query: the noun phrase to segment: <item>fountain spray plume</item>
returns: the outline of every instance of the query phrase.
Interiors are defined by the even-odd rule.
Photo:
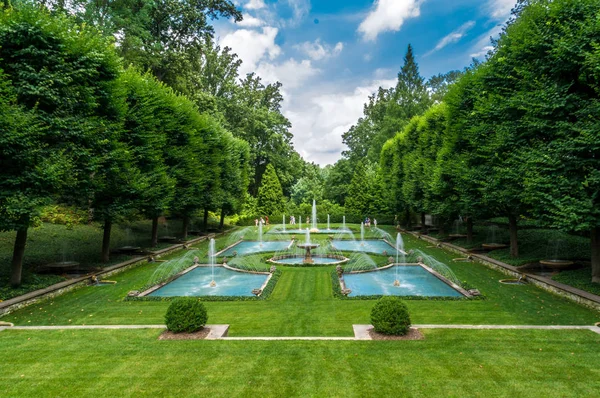
[[[346,223],[345,214],[343,217],[343,222],[342,229],[345,230],[346,228]]]
[[[263,223],[261,220],[259,223],[258,235],[259,241],[259,246],[262,247],[263,245]]]
[[[287,231],[286,230],[285,215],[283,215],[283,232]]]
[[[328,213],[327,218],[327,229],[329,232],[330,228],[330,216]]]
[[[360,231],[361,235],[361,246],[364,246],[364,234],[365,236],[364,227],[364,222],[361,222],[361,227]]]
[[[209,263],[211,267],[211,271],[212,279],[210,283],[211,288],[212,287],[216,287],[216,283],[214,279],[214,270],[216,258],[215,253],[216,255],[215,246],[215,242],[214,238],[211,238],[209,244],[209,250],[208,255],[209,259]]]
[[[401,254],[402,258],[402,263],[406,262],[405,261],[404,254],[404,245],[403,240],[400,233],[397,233],[396,242],[396,258],[395,273],[395,277],[394,286],[399,287],[400,287],[400,282],[398,278],[398,268],[400,263],[399,261],[399,257]]]

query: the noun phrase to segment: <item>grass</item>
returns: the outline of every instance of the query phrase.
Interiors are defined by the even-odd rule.
[[[43,223],[38,227],[29,229],[27,244],[23,266],[23,283],[18,289],[14,289],[9,286],[9,282],[15,232],[0,232],[0,300],[6,300],[39,289],[44,288],[64,280],[63,276],[38,274],[35,272],[38,267],[47,264],[60,261],[77,261],[83,269],[91,269],[104,267],[119,263],[131,258],[131,256],[112,254],[110,263],[101,263],[101,248],[103,231],[100,224],[96,223],[79,225],[75,225],[71,228],[57,224]],[[115,224],[112,229],[111,236],[111,248],[115,249],[124,246],[138,246],[144,249],[150,249],[151,223],[148,219],[124,224]],[[166,224],[161,225],[159,229],[159,236],[168,235],[178,235],[182,224],[177,220],[171,220]],[[171,243],[160,243],[155,249],[168,247]]]
[[[158,341],[158,330],[102,330],[18,331],[0,331],[0,390],[4,397],[104,396],[179,396],[248,397],[258,395],[269,397],[316,396],[368,397],[377,396],[429,397],[433,396],[530,397],[550,396],[571,397],[596,396],[599,388],[600,335],[587,331],[499,330],[424,330],[424,341]]]
[[[207,302],[210,323],[230,323],[232,336],[352,336],[352,324],[368,323],[373,300],[341,300],[333,298],[331,276],[334,266],[306,268],[277,267],[284,272],[269,300],[250,302]],[[530,285],[520,286],[499,284],[498,280],[506,277],[480,264],[453,262],[454,255],[436,248],[428,247],[427,243],[406,235],[405,240],[406,249],[421,249],[449,266],[459,279],[477,288],[486,296],[486,300],[470,301],[411,301],[407,303],[414,322],[438,324],[565,324],[588,325],[600,321],[600,313],[581,306]],[[1,319],[21,325],[127,324],[162,324],[168,302],[140,302],[123,300],[130,290],[136,290],[145,285],[170,263],[146,264],[112,277],[118,284],[98,287],[87,287],[18,311]],[[217,240],[217,247],[225,247],[233,237],[225,237]],[[207,242],[196,246],[201,253],[207,251]],[[172,259],[182,254],[178,253],[171,255]]]
[[[600,284],[592,283],[590,279],[591,271],[591,267],[585,267],[580,269],[574,270],[568,270],[562,271],[556,275],[552,277],[555,281],[563,283],[580,289],[600,296]]]

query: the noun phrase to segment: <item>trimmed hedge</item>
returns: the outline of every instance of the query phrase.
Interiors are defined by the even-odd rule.
[[[386,296],[378,300],[371,312],[371,322],[376,332],[388,335],[406,335],[410,329],[411,321],[406,304],[399,298],[392,296]]]
[[[181,332],[192,333],[201,330],[207,322],[208,318],[207,312],[205,306],[198,299],[191,297],[180,297],[173,301],[169,306],[165,316],[165,322],[168,330],[177,333],[183,333]]]

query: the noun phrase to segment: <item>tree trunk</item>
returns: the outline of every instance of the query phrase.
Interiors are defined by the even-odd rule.
[[[203,231],[206,232],[208,231],[208,219],[209,211],[210,210],[206,209],[204,211],[203,227]]]
[[[154,216],[152,220],[151,247],[156,247],[158,244],[158,216]]]
[[[189,216],[185,215],[183,218],[182,235],[182,240],[186,240],[188,236],[188,232],[190,219]]]
[[[421,222],[422,234],[427,234],[427,228],[425,220],[426,219],[425,215],[426,216],[424,212],[421,212]]]
[[[519,256],[518,241],[518,231],[517,218],[511,214],[509,217],[510,243],[510,255],[512,258],[516,258]]]
[[[110,220],[105,220],[104,227],[102,247],[102,262],[106,263],[110,261],[110,239],[111,235],[112,221]]]
[[[22,279],[22,267],[24,255],[27,239],[28,228],[25,227],[18,230],[15,241],[13,253],[11,278],[10,282],[12,287],[17,287],[21,285]]]
[[[591,235],[592,257],[592,283],[600,283],[600,227],[596,227],[592,229]]]
[[[219,228],[221,230],[225,229],[224,228],[224,221],[226,213],[225,209],[223,208],[222,207],[221,212]]]
[[[472,217],[467,217],[467,241],[468,243],[472,243],[473,239],[473,221]]]

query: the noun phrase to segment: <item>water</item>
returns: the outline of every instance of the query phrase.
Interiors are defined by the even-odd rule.
[[[178,273],[188,268],[196,263],[195,258],[197,258],[200,253],[198,250],[189,250],[191,251],[186,251],[184,255],[175,259],[170,260],[159,265],[150,277],[147,285],[153,285],[165,280],[169,277]]]
[[[552,260],[558,260],[566,257],[565,254],[566,250],[566,245],[564,240],[558,239],[553,240],[549,240],[548,245],[546,249],[546,258]]]
[[[330,227],[330,216],[328,213],[327,218],[327,229],[328,231],[331,230]]]
[[[285,234],[286,229],[285,216],[284,214],[283,217],[283,223],[282,221],[283,227],[283,231]]]
[[[382,240],[368,240],[359,242],[351,240],[336,240],[331,243],[335,249],[342,251],[365,252],[378,254],[382,254],[385,252],[390,255],[395,254],[395,248],[388,243]]]
[[[244,241],[228,249],[224,252],[219,254],[219,256],[231,257],[234,256],[234,252],[236,252],[238,256],[255,253],[268,252],[275,252],[287,249],[291,242],[289,241],[268,241],[262,242],[248,241]]]
[[[317,230],[317,215],[316,202],[313,198],[312,213],[312,228],[313,230]]]
[[[212,278],[210,284],[211,288],[216,286],[216,284],[214,276],[215,260],[216,262],[215,255],[216,254],[215,247],[215,242],[214,238],[211,238],[209,244],[209,250],[208,255],[209,263],[211,268]]]
[[[449,267],[443,263],[439,261],[430,255],[426,254],[420,250],[416,249],[415,254],[419,257],[421,257],[422,263],[428,266],[441,275],[452,282],[460,286],[460,281]]]
[[[345,214],[343,217],[343,222],[342,229],[346,230],[346,223]]]
[[[302,230],[302,216],[299,216],[299,225],[298,230]]]
[[[349,296],[382,295],[413,296],[440,297],[463,297],[460,293],[436,277],[420,266],[395,266],[384,270],[355,274],[344,274],[344,280],[347,288],[352,290]],[[401,282],[399,286],[393,286],[397,276]]]
[[[186,296],[253,296],[252,289],[259,289],[265,282],[268,276],[259,274],[252,274],[232,271],[222,267],[216,267],[214,270],[214,276],[209,267],[198,267],[149,294],[149,296],[167,297]],[[210,283],[215,278],[219,282],[217,286],[211,287]]]
[[[260,246],[262,246],[263,240],[263,223],[261,222],[259,222],[258,235],[259,242]]]
[[[308,245],[310,245],[311,241],[310,243],[310,231],[307,227],[305,234],[305,243]]]
[[[365,236],[364,228],[364,222],[361,222],[360,235],[361,233],[361,245],[364,244],[364,234]]]
[[[497,233],[499,229],[500,228],[496,225],[490,225],[488,229],[486,243],[500,243],[498,242],[497,241]]]
[[[314,264],[329,264],[336,263],[341,261],[340,259],[325,257],[313,256],[312,259]],[[286,258],[280,259],[275,262],[285,264],[304,264],[304,257],[292,257],[290,258]]]
[[[404,246],[403,240],[400,233],[397,233],[396,242],[396,264],[400,264],[400,255],[401,257],[401,263],[405,263]],[[396,278],[394,282],[395,287],[396,286],[400,286],[400,282],[398,274],[398,266],[394,267],[396,270]]]

